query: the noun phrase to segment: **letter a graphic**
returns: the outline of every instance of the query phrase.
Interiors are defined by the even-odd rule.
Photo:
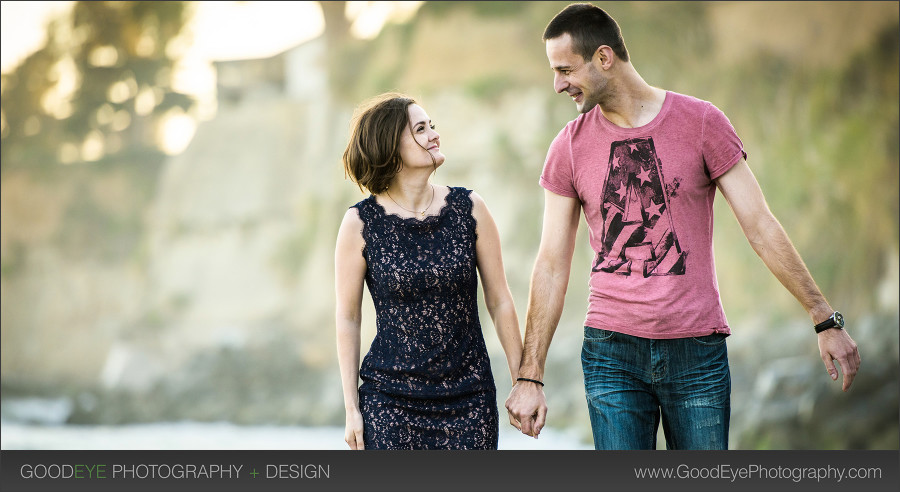
[[[665,191],[661,164],[651,137],[612,142],[608,171],[603,188],[602,216],[604,222],[601,241],[602,249],[597,255],[592,271],[603,271],[628,276],[633,272],[639,272],[645,277],[665,275],[684,275],[687,252],[681,249],[670,213],[669,201]]]

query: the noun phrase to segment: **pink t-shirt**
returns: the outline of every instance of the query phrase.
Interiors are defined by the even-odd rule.
[[[638,128],[620,128],[606,119],[598,107],[568,123],[551,144],[539,183],[554,194],[580,199],[590,232],[590,243],[595,253],[590,278],[590,300],[585,325],[641,337],[659,339],[690,337],[730,332],[719,295],[713,256],[713,202],[716,191],[715,180],[746,156],[740,139],[726,116],[710,102],[668,91],[660,113],[648,124]]]

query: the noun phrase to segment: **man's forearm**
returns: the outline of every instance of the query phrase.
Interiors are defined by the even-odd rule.
[[[756,233],[747,236],[753,248],[776,278],[801,304],[809,314],[815,324],[828,318],[834,311],[818,287],[804,262],[781,225],[773,215],[769,214],[759,222]]]
[[[782,284],[801,304],[816,324],[829,317],[833,312],[809,272],[802,259],[781,225],[769,209],[759,185],[746,161],[742,160],[717,179],[716,184],[730,205],[746,237],[754,250],[767,267]]]
[[[533,272],[526,318],[526,330],[525,334],[523,356],[519,371],[519,376],[533,379],[542,380],[547,355],[551,341],[562,313],[568,281],[569,272],[567,268],[554,268],[539,261],[536,265]]]

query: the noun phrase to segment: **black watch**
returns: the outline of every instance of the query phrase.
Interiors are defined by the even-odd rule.
[[[844,320],[843,315],[839,312],[835,311],[829,318],[824,321],[820,323],[815,325],[814,330],[815,328],[816,333],[820,333],[826,329],[835,328],[842,329],[844,326]]]

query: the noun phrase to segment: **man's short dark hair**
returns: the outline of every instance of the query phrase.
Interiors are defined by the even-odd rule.
[[[575,3],[567,6],[554,17],[547,26],[542,37],[543,41],[556,38],[568,33],[572,38],[573,49],[575,53],[580,54],[585,61],[590,61],[599,46],[604,45],[610,46],[617,57],[624,61],[628,61],[629,57],[627,49],[619,27],[615,20],[602,9],[589,3]]]

